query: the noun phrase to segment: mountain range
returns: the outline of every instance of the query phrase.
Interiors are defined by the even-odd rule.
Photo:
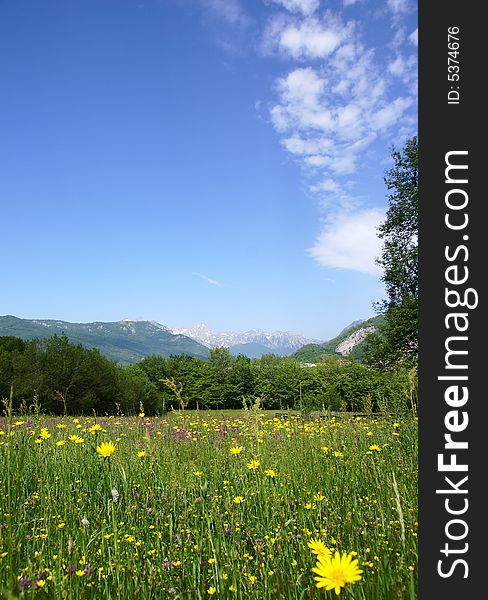
[[[71,342],[76,344],[80,343],[87,348],[97,348],[105,357],[123,364],[132,364],[151,354],[166,356],[181,354],[206,358],[209,351],[205,346],[186,336],[178,334],[173,334],[169,328],[153,321],[135,321],[125,320],[114,322],[72,323],[58,320],[22,319],[10,316],[0,316],[0,335],[4,336],[9,335],[14,336],[27,340],[36,338],[41,339],[48,338],[55,334],[60,335],[65,334]]]
[[[195,340],[208,348],[223,347],[229,348],[232,355],[242,354],[254,358],[258,358],[264,354],[272,352],[272,353],[284,356],[290,355],[303,346],[312,343],[323,343],[319,340],[313,340],[296,333],[288,331],[284,332],[279,331],[269,332],[259,329],[255,329],[242,333],[231,331],[213,332],[204,322],[187,328],[172,328],[173,333],[187,336]]]
[[[124,320],[113,322],[73,323],[59,320],[23,319],[8,315],[0,317],[0,336],[15,336],[26,340],[48,338],[55,334],[67,336],[72,343],[79,343],[88,348],[97,348],[105,357],[123,364],[134,364],[146,356],[155,354],[165,356],[182,354],[204,358],[209,357],[210,349],[221,346],[227,347],[232,355],[243,354],[251,358],[259,358],[264,354],[271,353],[295,358],[301,362],[313,363],[330,354],[349,355],[359,357],[366,337],[377,327],[380,317],[356,321],[342,330],[338,336],[327,342],[309,339],[295,332],[267,332],[260,329],[256,329],[241,333],[230,331],[214,332],[205,324],[199,324],[186,328],[171,328],[154,321],[136,320]]]

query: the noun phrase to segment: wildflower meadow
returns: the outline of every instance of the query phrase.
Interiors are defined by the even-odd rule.
[[[221,598],[262,599],[353,598],[357,600],[416,599],[417,527],[417,422],[415,417],[388,418],[356,416],[309,418],[287,414],[278,416],[254,409],[224,413],[175,411],[163,417],[134,416],[86,417],[6,416],[0,423],[0,458],[2,477],[0,496],[0,592],[3,598],[136,599],[176,598],[185,599]]]

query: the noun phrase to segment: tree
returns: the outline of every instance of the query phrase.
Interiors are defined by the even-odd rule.
[[[385,314],[385,321],[376,334],[370,337],[365,358],[369,364],[383,368],[388,368],[401,362],[416,364],[418,357],[418,147],[417,136],[407,140],[402,151],[392,150],[394,166],[386,172],[385,183],[390,192],[388,209],[385,220],[379,228],[379,238],[383,240],[383,252],[377,262],[383,269],[383,279],[386,289],[387,299],[376,304],[377,311]]]

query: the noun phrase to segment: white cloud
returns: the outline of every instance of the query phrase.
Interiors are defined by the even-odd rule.
[[[315,16],[300,18],[278,15],[269,22],[264,35],[263,46],[268,52],[277,51],[299,60],[324,58],[333,52],[352,35],[353,23],[344,24],[340,18],[329,11],[320,19]]]
[[[413,45],[414,44],[417,48],[418,46],[418,28],[417,28],[410,34],[409,39]]]
[[[379,130],[383,130],[398,122],[403,113],[412,105],[412,99],[400,97],[391,102],[376,112],[372,117],[371,121],[374,127]]]
[[[198,273],[195,272],[192,274],[197,276],[208,283],[214,286],[221,287],[222,287],[222,283],[214,279],[210,278],[205,275]]]
[[[414,5],[410,0],[387,0],[387,10],[376,11],[374,27],[381,18],[390,43],[382,42],[382,51],[366,44],[361,34],[368,27],[368,23],[345,21],[330,11],[303,16],[285,14],[273,15],[263,35],[263,48],[268,52],[296,62],[276,82],[276,99],[269,106],[271,121],[281,140],[282,147],[302,166],[308,192],[318,199],[325,225],[309,253],[320,265],[335,268],[349,269],[377,276],[381,272],[375,261],[381,254],[381,244],[376,229],[384,218],[384,211],[370,206],[375,199],[367,197],[367,190],[361,190],[360,199],[353,195],[356,182],[350,176],[371,168],[373,159],[381,169],[383,156],[392,144],[398,147],[416,130],[417,58],[410,43],[415,44],[417,33],[405,25]],[[343,6],[354,4],[355,0],[343,0]]]
[[[387,0],[387,5],[390,10],[394,13],[398,14],[399,13],[404,13],[408,12],[411,6],[411,0]]]
[[[289,11],[295,13],[300,13],[306,16],[313,14],[318,8],[320,4],[320,0],[271,0],[276,4],[280,4]]]
[[[327,223],[317,239],[314,246],[307,251],[321,266],[332,268],[347,269],[377,276],[382,272],[379,267],[374,260],[381,255],[382,245],[380,240],[377,236],[376,229],[384,219],[384,213],[377,209],[372,209],[354,213],[338,213]]]
[[[241,4],[239,0],[205,0],[205,2],[209,8],[211,10],[219,17],[233,25],[246,26],[250,23],[250,20]]]

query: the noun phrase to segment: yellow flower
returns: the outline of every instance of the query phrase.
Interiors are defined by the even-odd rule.
[[[146,452],[144,451],[139,451],[137,454],[138,457],[144,457],[146,456]]]
[[[64,440],[60,440],[56,442],[56,446],[61,446],[65,445],[66,442]]]
[[[327,547],[323,541],[316,538],[312,538],[307,544],[314,554],[318,555],[316,556],[330,557],[331,553],[330,549]]]
[[[247,468],[251,470],[255,470],[259,468],[260,464],[260,461],[254,459],[247,463]]]
[[[372,445],[370,445],[369,448],[370,451],[375,451],[380,452],[382,449],[378,445],[374,444]]]
[[[324,500],[325,500],[325,496],[320,492],[319,492],[314,496],[314,500],[320,502]]]
[[[274,478],[278,475],[277,474],[273,469],[269,469],[265,471],[265,474],[267,477]]]
[[[343,455],[343,453],[339,451],[334,451],[334,457],[342,457]]]
[[[41,588],[45,586],[45,581],[41,579],[36,582],[36,587]]]
[[[244,502],[244,497],[240,496],[235,496],[233,500],[234,504],[240,504]]]
[[[68,439],[71,441],[75,442],[77,444],[82,444],[84,441],[85,440],[81,437],[77,435],[73,434],[74,435],[70,435]]]
[[[96,449],[97,453],[101,455],[103,457],[110,457],[115,451],[115,446],[113,443],[109,442],[103,442],[101,445],[96,447]]]
[[[194,471],[193,474],[197,477],[201,477],[203,474],[203,472],[201,471]]]
[[[229,591],[234,592],[235,592],[236,587],[235,589],[234,585],[230,585],[232,586],[229,586]]]
[[[311,570],[317,574],[315,578],[317,588],[324,588],[327,590],[334,590],[337,596],[341,593],[341,588],[350,583],[354,583],[360,580],[362,571],[358,567],[358,560],[352,558],[352,554],[343,553],[342,556],[336,550],[334,557],[330,557],[318,556],[318,560],[315,567]]]
[[[208,588],[207,592],[209,595],[213,595],[217,592],[216,588],[212,586],[213,587]]]
[[[51,436],[47,428],[42,428],[40,433],[40,437],[43,439],[49,439]]]
[[[243,448],[239,446],[235,446],[230,449],[230,454],[235,455],[236,455],[240,454],[243,450]]]

